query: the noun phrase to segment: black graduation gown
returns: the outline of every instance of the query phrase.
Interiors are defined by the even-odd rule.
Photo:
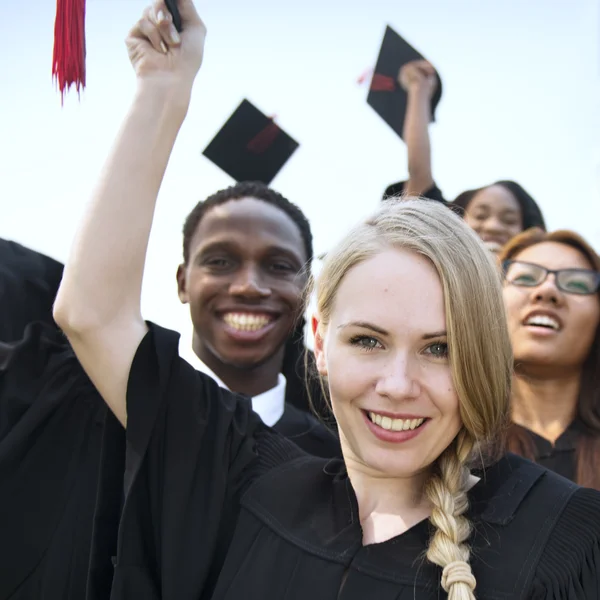
[[[420,600],[442,598],[439,569],[422,559],[431,532],[427,520],[385,543],[363,546],[356,499],[342,460],[309,457],[260,422],[246,403],[194,370],[178,356],[178,334],[152,325],[137,351],[130,372],[127,395],[128,412],[126,498],[120,525],[117,555],[111,599],[180,600],[362,600],[366,598]],[[478,582],[478,598],[508,599],[512,598],[588,600],[600,597],[600,493],[579,487],[524,459],[509,455],[487,470],[469,494],[475,533],[472,538],[472,567]]]
[[[0,600],[82,600],[85,596],[103,426],[106,406],[86,376],[62,334],[53,326],[36,323],[27,327],[25,339],[5,350],[0,373]]]
[[[406,181],[401,181],[389,185],[386,189],[383,196],[383,201],[391,197],[402,196],[404,193]],[[451,206],[444,197],[443,194],[434,182],[432,187],[421,194],[421,197],[428,199],[437,201],[445,204]]]
[[[341,456],[341,449],[338,436],[323,424],[310,414],[286,402],[284,412],[282,416],[277,423],[273,425],[273,429],[288,439],[292,441],[304,451],[315,456],[329,458]]]
[[[64,335],[53,325],[33,322],[27,329],[24,339],[14,344],[0,344],[0,600],[83,600],[86,596],[92,529],[95,520],[95,552],[113,553],[123,494],[123,475],[125,468],[125,432],[112,416],[103,434],[103,427],[108,410],[76,358]],[[278,424],[281,431],[307,451],[327,456],[339,455],[339,443],[334,435],[314,419],[290,406]],[[102,503],[94,515],[100,473]],[[108,440],[102,453],[103,436]],[[105,566],[100,558],[94,564]]]
[[[536,433],[524,427],[517,425],[513,425],[525,432],[531,439],[534,451],[534,456],[535,462],[548,469],[553,471],[570,480],[575,481],[576,477],[577,442],[580,436],[584,434],[586,428],[576,419],[559,437],[554,444]]]
[[[32,321],[40,321],[53,325],[52,308],[63,273],[63,265],[56,260],[14,242],[0,238],[0,342],[11,342],[20,340],[23,336],[26,326]]]

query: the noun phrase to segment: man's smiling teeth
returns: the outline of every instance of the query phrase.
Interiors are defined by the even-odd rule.
[[[258,331],[270,323],[272,319],[268,316],[248,313],[226,313],[223,317],[224,322],[229,326],[240,331]]]
[[[395,419],[372,412],[368,412],[369,416],[372,422],[373,422],[382,428],[387,430],[398,431],[402,431],[413,430],[420,426],[424,422],[425,418],[411,419]]]
[[[530,317],[526,320],[525,325],[540,326],[550,328],[556,330],[560,330],[560,324],[556,320],[551,317],[544,315],[535,315]]]

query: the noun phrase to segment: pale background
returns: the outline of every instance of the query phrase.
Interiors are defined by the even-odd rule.
[[[149,253],[143,297],[144,317],[189,334],[189,318],[176,297],[175,270],[181,256],[181,225],[195,202],[233,182],[200,154],[204,147],[244,96],[268,114],[278,114],[278,123],[302,145],[271,185],[302,207],[312,221],[317,253],[327,250],[346,228],[377,204],[386,185],[406,176],[405,146],[366,104],[366,89],[356,85],[357,76],[373,64],[387,22],[437,65],[444,82],[444,94],[432,132],[436,181],[449,199],[462,190],[505,178],[517,180],[540,202],[550,228],[574,228],[600,249],[600,10],[597,0],[307,0],[299,2],[276,0],[213,0],[196,3],[209,29],[204,65],[198,78],[189,115],[179,138],[163,185]],[[134,90],[134,79],[123,44],[124,37],[147,3],[143,0],[87,0],[88,86],[80,101],[71,93],[63,109],[50,78],[55,0],[2,2],[0,78],[0,237],[11,238],[64,261],[76,224]]]

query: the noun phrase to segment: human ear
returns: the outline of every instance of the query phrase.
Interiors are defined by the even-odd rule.
[[[186,305],[189,301],[189,297],[187,291],[187,285],[186,268],[185,264],[180,264],[177,269],[176,278],[177,279],[178,295],[181,303]]]
[[[326,377],[327,375],[327,367],[324,344],[323,329],[317,316],[311,316],[311,327],[314,338],[314,351],[317,369],[321,376]]]

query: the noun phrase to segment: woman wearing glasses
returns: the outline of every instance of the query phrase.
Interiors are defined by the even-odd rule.
[[[516,236],[501,253],[505,276],[504,296],[515,362],[515,371],[512,395],[512,426],[509,432],[509,449],[533,460],[584,486],[600,489],[600,311],[600,259],[588,243],[575,233],[568,231],[543,232],[533,229]]]

